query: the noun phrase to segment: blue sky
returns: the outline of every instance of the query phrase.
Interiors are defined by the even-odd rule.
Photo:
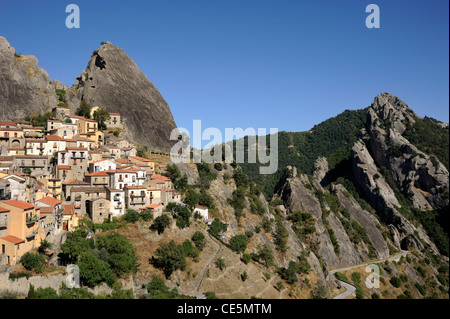
[[[445,122],[449,122],[449,2],[441,0],[416,1],[408,0],[358,0],[300,1],[230,0],[100,1],[73,0],[69,1],[1,1],[0,8],[0,36],[5,36],[18,53],[35,55],[52,79],[57,79],[70,86],[86,66],[93,51],[99,47],[101,41],[109,41],[125,50],[160,91],[169,104],[178,126],[192,130],[192,120],[201,119],[203,128],[216,127],[223,131],[227,127],[277,128],[281,131],[303,131],[347,109],[358,109],[368,106],[377,94],[387,91],[401,98],[421,116],[428,115]],[[65,7],[71,3],[79,4],[81,14],[81,29],[67,29]],[[381,14],[381,29],[367,29],[365,7],[371,3],[378,4]]]

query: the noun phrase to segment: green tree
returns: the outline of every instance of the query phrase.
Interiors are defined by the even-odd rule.
[[[33,254],[29,252],[27,252],[21,257],[20,262],[24,267],[26,269],[30,271],[34,269],[37,270],[42,269],[42,265],[45,260],[45,256],[37,254]]]
[[[103,108],[99,108],[95,110],[93,114],[93,120],[97,121],[98,123],[98,129],[102,131],[107,129],[106,122],[106,121],[110,119],[110,116],[108,111],[107,111]]]
[[[67,262],[73,263],[76,262],[79,256],[84,252],[89,251],[94,248],[94,243],[92,239],[87,239],[88,232],[84,229],[80,228],[67,234],[67,238],[61,248],[62,254],[61,258]]]
[[[83,254],[80,258],[77,264],[80,270],[80,278],[82,282],[90,287],[93,287],[101,283],[105,282],[111,287],[114,283],[116,281],[116,277],[111,269],[109,264],[102,260],[98,259],[95,255],[90,252]]]
[[[203,250],[203,249],[206,245],[206,239],[204,234],[199,231],[196,231],[191,238],[195,245],[198,249]]]
[[[221,223],[219,219],[216,218],[211,224],[210,226],[210,230],[211,234],[217,237],[220,232],[225,231],[226,231],[227,227],[225,224]]]
[[[181,297],[178,293],[174,287],[171,291],[168,287],[167,287],[165,283],[163,278],[158,276],[152,276],[151,280],[149,282],[146,287],[147,290],[151,299],[177,299]]]
[[[165,214],[162,215],[156,218],[155,219],[152,226],[152,229],[154,229],[159,233],[157,234],[162,234],[166,228],[170,225],[171,220],[169,216]]]
[[[272,250],[266,243],[259,251],[258,254],[259,259],[265,263],[266,267],[268,267],[272,265],[274,260],[274,258]]]
[[[173,240],[166,244],[161,244],[159,248],[155,252],[156,260],[154,257],[153,262],[156,267],[162,269],[166,277],[169,278],[173,271],[178,270],[176,269],[184,270],[187,265],[184,252],[182,245],[177,245]]]
[[[139,220],[140,216],[138,212],[134,210],[130,209],[128,209],[127,212],[124,217],[125,220],[130,223],[135,223]]]
[[[185,196],[184,203],[188,205],[191,209],[197,204],[198,204],[200,196],[199,195],[194,189],[188,189],[185,194]]]
[[[86,100],[81,100],[79,107],[76,109],[75,113],[76,115],[85,117],[86,119],[90,119],[91,117],[91,110],[92,108]]]
[[[248,244],[248,237],[245,235],[240,234],[242,235],[237,235],[233,236],[230,240],[230,248],[235,251],[238,251],[242,253],[244,252]]]
[[[287,243],[288,233],[281,220],[280,218],[276,223],[276,228],[274,236],[274,242],[277,247],[280,251],[285,252],[287,251]]]

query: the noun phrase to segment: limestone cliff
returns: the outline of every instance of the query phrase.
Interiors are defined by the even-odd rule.
[[[79,100],[83,99],[93,106],[100,106],[111,112],[117,112],[122,115],[132,140],[146,146],[152,150],[168,152],[172,143],[170,139],[170,133],[176,126],[171,112],[167,103],[154,85],[137,66],[135,62],[119,47],[107,42],[98,49],[91,57],[86,69],[77,79],[75,86],[77,90],[77,96]]]
[[[50,109],[56,105],[57,98],[48,73],[39,66],[37,58],[32,55],[25,56],[17,53],[15,50],[4,37],[0,37],[0,118],[4,120],[9,119],[23,118],[28,115],[40,114]]]

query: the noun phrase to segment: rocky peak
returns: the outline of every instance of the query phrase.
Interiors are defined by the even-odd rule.
[[[4,37],[0,37],[0,118],[5,119],[23,118],[27,115],[42,113],[55,106],[57,101],[55,91],[51,83],[50,78],[47,72],[39,67],[37,58],[31,55],[27,56],[16,53],[15,50]]]
[[[93,106],[100,106],[111,112],[117,112],[121,114],[133,140],[147,147],[152,150],[168,152],[172,144],[170,140],[170,133],[176,126],[168,104],[154,85],[137,66],[135,62],[120,48],[107,41],[92,55],[86,69],[77,79],[76,87],[78,87],[77,96],[79,100],[83,99]]]
[[[405,129],[403,122],[406,121],[413,123],[416,121],[413,119],[418,117],[413,110],[409,108],[407,104],[397,97],[387,92],[384,92],[377,96],[376,96],[372,104],[371,103],[371,108],[379,118],[386,122],[388,122],[396,129],[402,134]]]

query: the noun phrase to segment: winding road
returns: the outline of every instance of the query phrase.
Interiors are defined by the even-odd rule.
[[[406,256],[408,253],[408,251],[402,251],[401,253],[382,259],[377,260],[365,263],[347,267],[331,270],[329,271],[330,275],[335,275],[336,271],[337,272],[345,271],[357,268],[366,266],[370,264],[374,264],[383,262],[387,261],[391,261],[400,259],[402,256]],[[349,283],[337,279],[341,285],[343,287],[347,290],[333,298],[334,299],[345,299],[354,294],[356,290],[355,286]]]

